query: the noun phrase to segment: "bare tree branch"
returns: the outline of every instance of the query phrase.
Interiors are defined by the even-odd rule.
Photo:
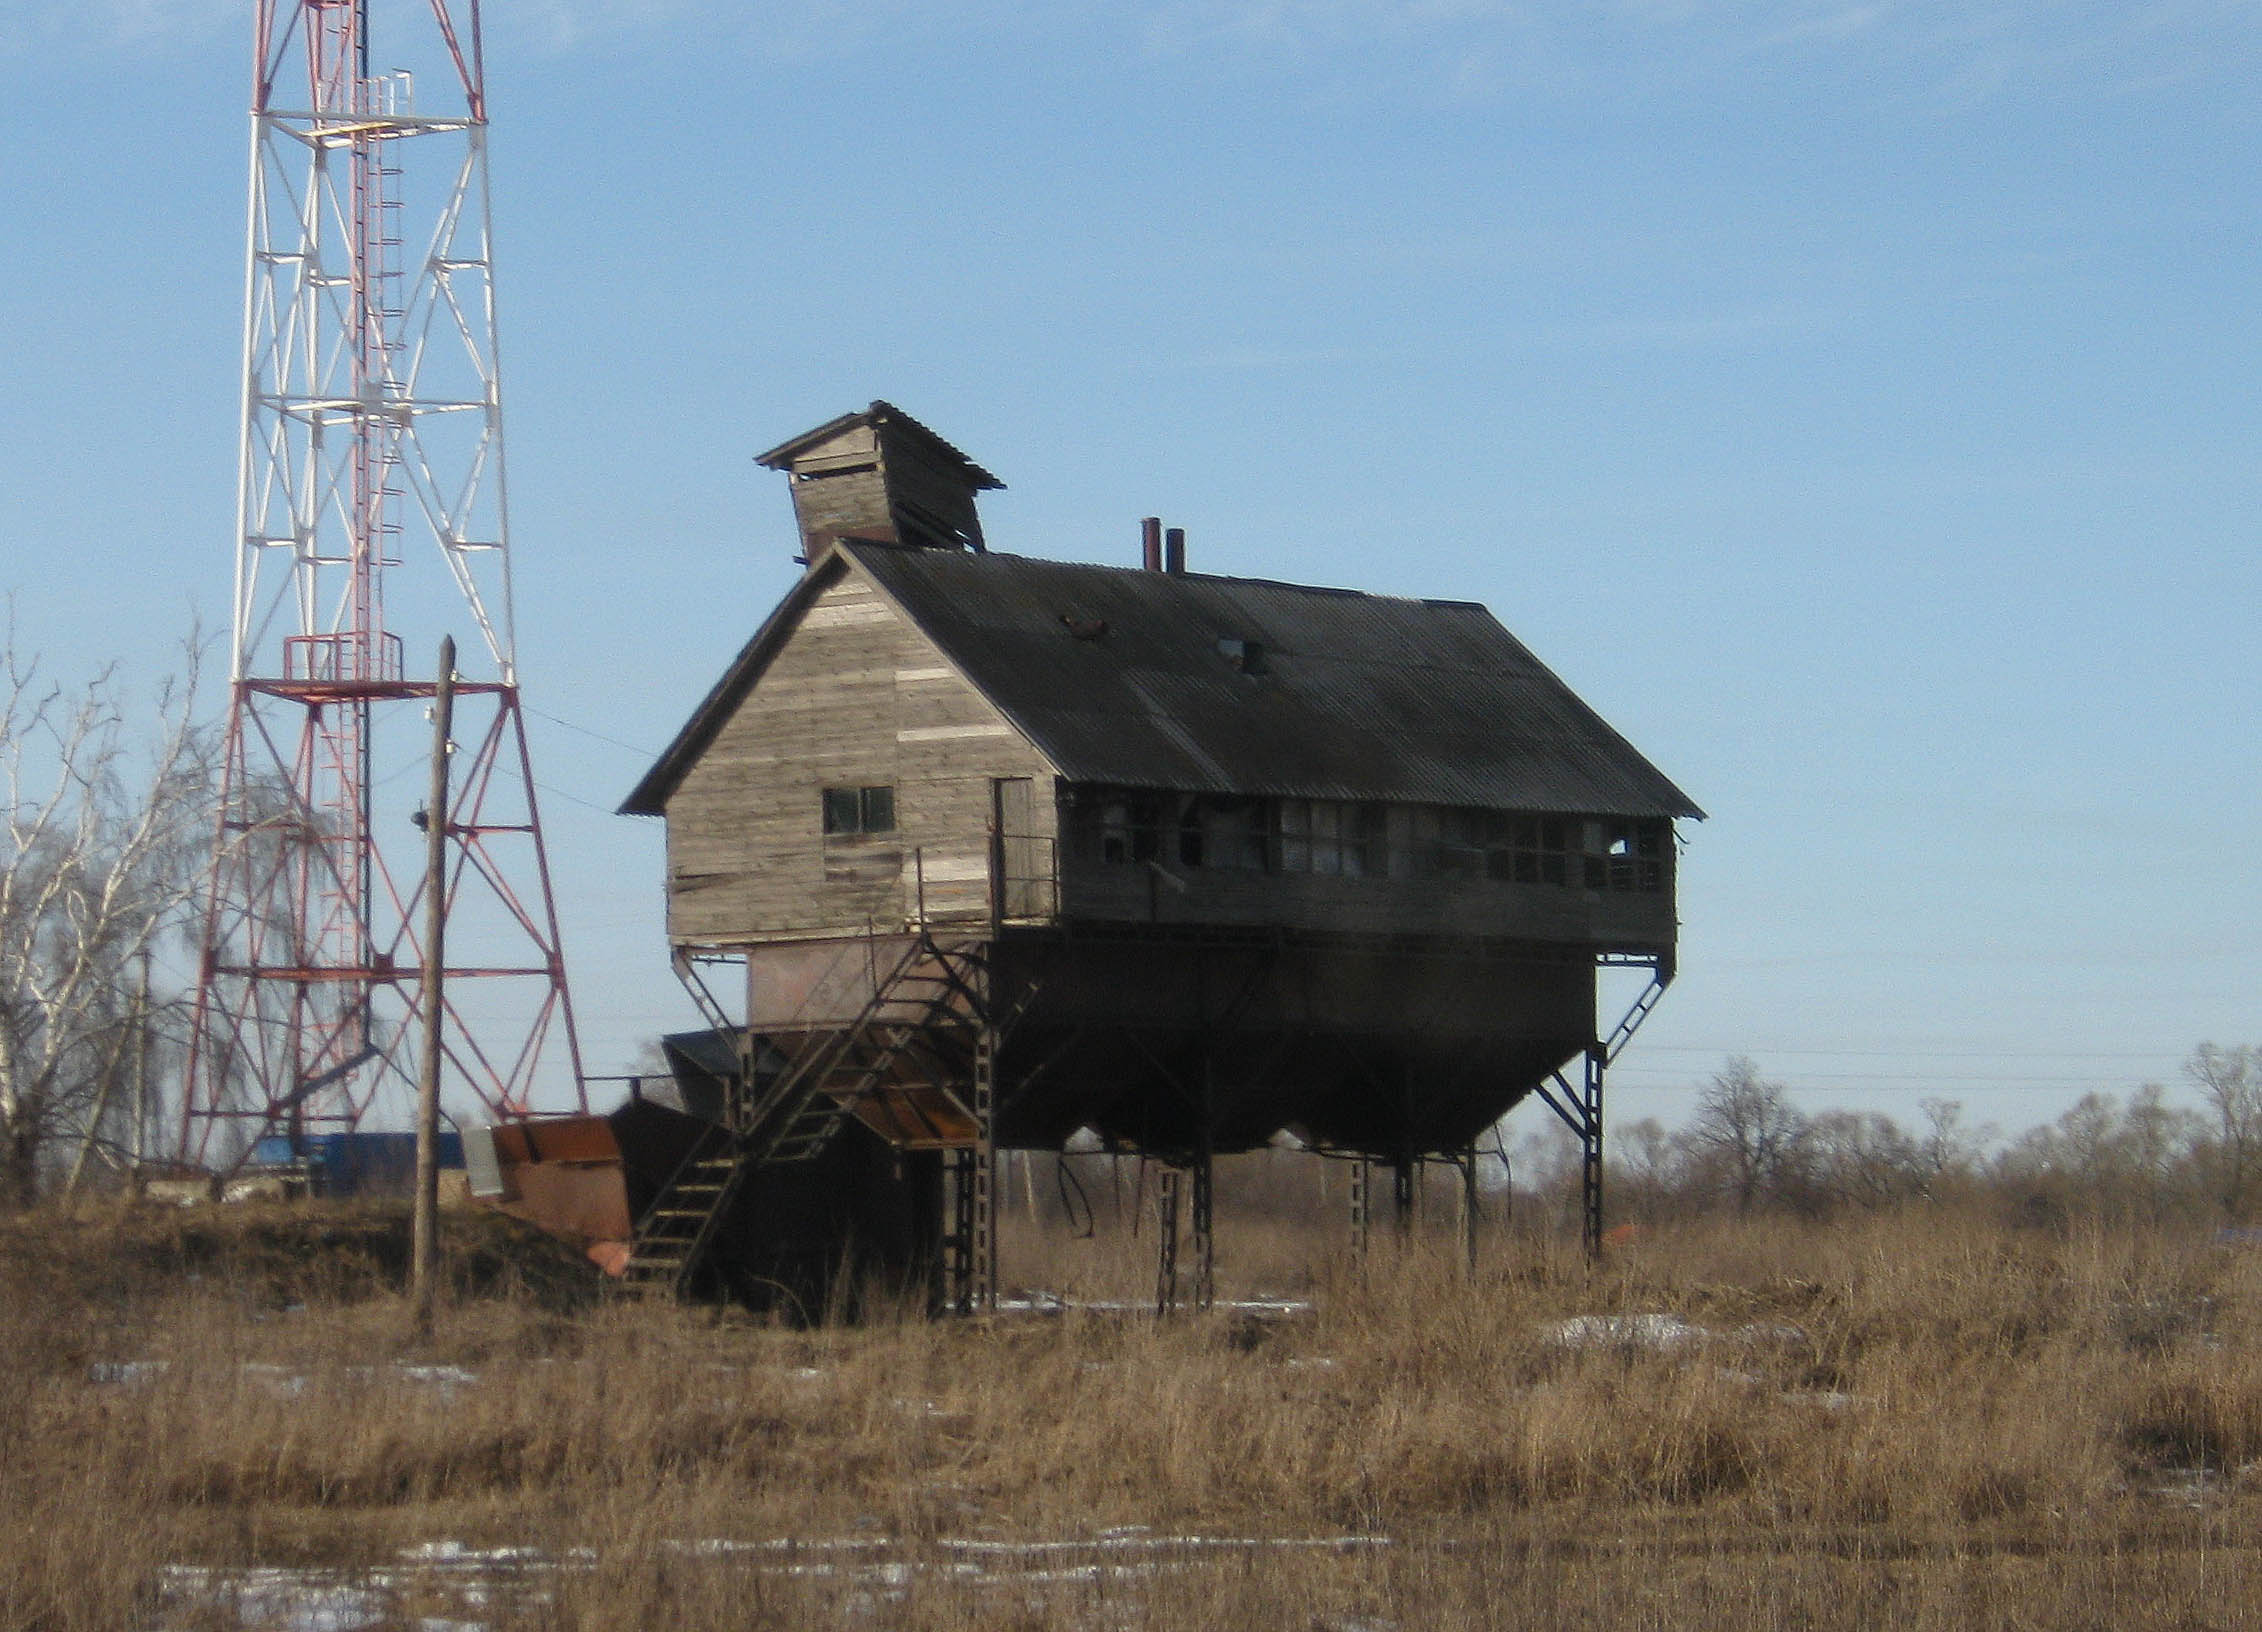
[[[39,660],[16,649],[12,618],[0,671],[0,1206],[26,1206],[38,1196],[46,1155],[78,1142],[83,1152],[109,1140],[103,1125],[118,1112],[118,1075],[142,1043],[133,1030],[150,1025],[150,1012],[134,997],[130,970],[142,953],[184,922],[209,853],[215,754],[193,716],[200,642],[193,635],[185,652],[184,675],[137,708],[112,668],[75,693],[43,677]]]

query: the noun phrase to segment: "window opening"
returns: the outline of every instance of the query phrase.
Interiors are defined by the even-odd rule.
[[[1160,801],[1150,796],[1106,794],[1078,805],[1077,820],[1085,854],[1108,864],[1137,864],[1160,860],[1163,848],[1162,808]]]
[[[1271,838],[1268,802],[1261,799],[1238,799],[1200,796],[1187,800],[1179,822],[1179,854],[1182,864],[1190,867],[1259,872],[1268,870]]]
[[[868,786],[856,788],[828,788],[823,790],[822,805],[823,832],[828,836],[844,836],[893,832],[895,828],[894,789],[890,786]]]
[[[1326,800],[1285,799],[1278,802],[1279,855],[1281,871],[1337,876],[1379,875],[1388,871],[1387,840],[1387,807],[1379,804]]]

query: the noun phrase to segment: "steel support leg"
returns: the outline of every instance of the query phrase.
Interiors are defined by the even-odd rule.
[[[997,1154],[995,1142],[996,1062],[997,1038],[994,1026],[985,1022],[978,1030],[972,1096],[978,1138],[973,1153],[969,1231],[970,1284],[968,1301],[971,1312],[995,1313],[998,1289],[997,1192]]]
[[[949,1221],[941,1243],[940,1266],[941,1281],[937,1302],[942,1309],[961,1314],[971,1313],[974,1306],[973,1242],[974,1174],[977,1153],[970,1148],[946,1152],[946,1184],[948,1192]]]
[[[1207,1311],[1214,1302],[1214,1222],[1213,1159],[1206,1147],[1198,1154],[1191,1176],[1192,1204],[1191,1208],[1194,1257],[1193,1307],[1199,1311]]]
[[[1158,1260],[1156,1287],[1156,1311],[1159,1316],[1172,1314],[1178,1303],[1178,1259],[1181,1204],[1181,1172],[1173,1167],[1164,1167],[1156,1187]]]
[[[1605,1052],[1598,1044],[1586,1052],[1582,1083],[1581,1108],[1584,1126],[1580,1136],[1582,1168],[1582,1242],[1589,1257],[1600,1255],[1603,1231],[1603,1131]]]
[[[1473,1145],[1455,1157],[1461,1181],[1461,1210],[1466,1266],[1472,1276],[1477,1269],[1480,1216],[1477,1171],[1478,1152]]]
[[[1396,1159],[1392,1165],[1392,1196],[1394,1232],[1401,1241],[1410,1235],[1413,1226],[1417,1189],[1417,1180],[1420,1169],[1418,1159],[1409,1156]]]
[[[1353,1159],[1350,1164],[1349,1218],[1352,1250],[1357,1257],[1364,1258],[1369,1247],[1371,1228],[1371,1201],[1372,1165],[1368,1159],[1362,1156]]]

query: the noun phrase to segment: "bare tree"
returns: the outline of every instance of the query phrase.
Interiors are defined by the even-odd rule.
[[[1807,1121],[1789,1100],[1783,1085],[1763,1079],[1754,1061],[1737,1055],[1703,1089],[1690,1135],[1742,1212],[1776,1193],[1800,1153]]]
[[[2194,1151],[2204,1138],[2204,1124],[2196,1113],[2167,1104],[2164,1086],[2148,1082],[2137,1087],[2123,1115],[2124,1162],[2129,1175],[2130,1203],[2147,1216],[2156,1218],[2166,1212],[2180,1188],[2179,1178],[2192,1172]]]
[[[2093,1091],[2085,1094],[2052,1123],[2027,1129],[2003,1155],[2002,1169],[2008,1175],[2026,1182],[2049,1178],[2093,1205],[2121,1194],[2128,1174],[2127,1149],[2118,1102],[2113,1095]]]
[[[2169,1105],[2159,1084],[2145,1084],[2135,1090],[2125,1110],[2112,1094],[2087,1093],[2051,1124],[2027,1130],[2004,1151],[1995,1165],[1996,1175],[2028,1190],[2030,1197],[2062,1207],[2077,1205],[2108,1216],[2161,1216],[2190,1188],[2205,1129],[2197,1114]]]
[[[1653,1116],[1612,1128],[1608,1144],[1610,1169],[1609,1186],[1616,1207],[1643,1219],[1661,1216],[1683,1183],[1687,1164],[1681,1143]]]
[[[1875,1208],[1906,1200],[1922,1191],[1926,1177],[1925,1149],[1883,1113],[1834,1110],[1819,1113],[1808,1121],[1802,1143],[1802,1176],[1821,1202]]]
[[[138,713],[113,669],[76,692],[43,677],[37,660],[16,654],[11,629],[0,662],[0,954],[0,1208],[27,1207],[39,1194],[44,1161],[76,1143],[83,1152],[105,1145],[104,1129],[129,1115],[124,1084],[149,1017],[136,980],[139,958],[185,917],[212,834],[210,739],[193,724],[196,642],[190,642],[185,679],[167,682]]]
[[[1927,1191],[1936,1197],[1945,1183],[1970,1179],[1976,1171],[1983,1148],[2001,1136],[1996,1124],[1966,1125],[1963,1102],[1934,1095],[1919,1102],[1927,1127],[1918,1147]]]
[[[2233,1220],[2245,1217],[2262,1168],[2262,1047],[2248,1045],[2225,1048],[2202,1042],[2185,1062],[2184,1073],[2201,1092],[2214,1119],[2212,1133],[2215,1188],[2222,1208]]]

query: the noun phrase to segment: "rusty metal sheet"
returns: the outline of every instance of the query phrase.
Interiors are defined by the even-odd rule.
[[[613,1131],[605,1117],[584,1115],[541,1118],[498,1124],[493,1130],[498,1163],[507,1167],[513,1163],[542,1162],[617,1162],[621,1153]]]
[[[859,1096],[849,1106],[855,1116],[874,1133],[900,1150],[972,1149],[979,1137],[979,1127],[971,1113],[947,1089],[932,1083],[888,1084]]]
[[[482,1198],[484,1203],[588,1251],[601,1262],[608,1244],[626,1243],[634,1231],[620,1147],[606,1117],[578,1116],[507,1122],[490,1128],[501,1194]]]
[[[500,1210],[578,1245],[628,1238],[633,1233],[624,1175],[619,1166],[538,1163],[521,1166],[512,1171],[514,1194],[496,1204]]]

